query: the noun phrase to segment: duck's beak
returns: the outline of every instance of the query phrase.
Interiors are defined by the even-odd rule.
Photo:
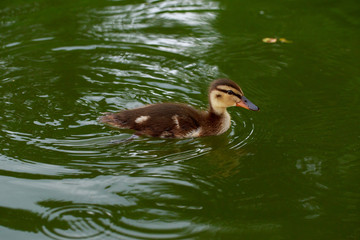
[[[236,103],[237,108],[238,107],[242,107],[246,109],[255,111],[259,111],[259,108],[244,96],[242,96],[241,99],[241,101]]]

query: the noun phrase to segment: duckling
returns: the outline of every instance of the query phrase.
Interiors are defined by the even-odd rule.
[[[217,79],[211,83],[209,90],[209,106],[208,111],[200,111],[188,105],[177,103],[161,103],[148,105],[133,109],[121,111],[117,113],[105,113],[106,115],[100,117],[99,121],[112,127],[123,129],[130,129],[135,130],[135,135],[143,135],[164,138],[189,138],[215,135],[219,135],[225,132],[229,129],[231,123],[231,119],[227,109],[228,107],[235,106],[255,111],[260,109],[244,96],[242,89],[233,81],[228,79]]]

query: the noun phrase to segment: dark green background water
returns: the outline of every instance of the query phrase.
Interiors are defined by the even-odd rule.
[[[91,0],[1,0],[0,5],[0,140],[0,239],[295,239],[360,239],[360,63],[360,4],[358,0],[272,1],[190,0],[107,1]],[[157,102],[184,102],[206,110],[208,84],[217,77],[228,77],[239,83],[248,98],[261,108],[261,112],[251,112],[244,109],[229,109],[233,119],[231,129],[221,136],[181,140],[168,140],[141,138],[122,144],[113,144],[132,135],[127,131],[115,131],[98,124],[96,120],[102,112],[126,109]],[[261,42],[264,37],[283,37],[293,42],[269,44]]]

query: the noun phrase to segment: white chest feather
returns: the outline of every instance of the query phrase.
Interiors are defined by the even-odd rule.
[[[221,124],[218,134],[221,134],[227,131],[229,128],[231,124],[231,118],[228,112],[227,111],[224,113],[224,117]]]

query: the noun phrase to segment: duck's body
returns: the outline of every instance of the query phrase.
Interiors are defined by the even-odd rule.
[[[181,138],[196,137],[210,135],[217,135],[226,131],[230,125],[230,117],[227,112],[220,116],[211,112],[202,112],[184,104],[168,103],[158,104],[148,105],[144,107],[122,111],[118,113],[105,115],[101,119],[100,121],[113,127],[131,129],[135,130],[137,135],[145,135],[164,138]]]
[[[135,130],[137,135],[144,135],[165,138],[182,138],[197,137],[213,135],[220,135],[229,129],[230,125],[230,116],[226,110],[227,107],[234,106],[238,106],[257,111],[257,107],[244,97],[242,91],[238,85],[232,81],[227,79],[220,79],[214,81],[211,85],[209,91],[209,107],[208,111],[199,111],[188,105],[175,103],[162,103],[149,105],[134,109],[126,110],[116,113],[108,113],[100,118],[100,121],[115,128],[130,129]]]

